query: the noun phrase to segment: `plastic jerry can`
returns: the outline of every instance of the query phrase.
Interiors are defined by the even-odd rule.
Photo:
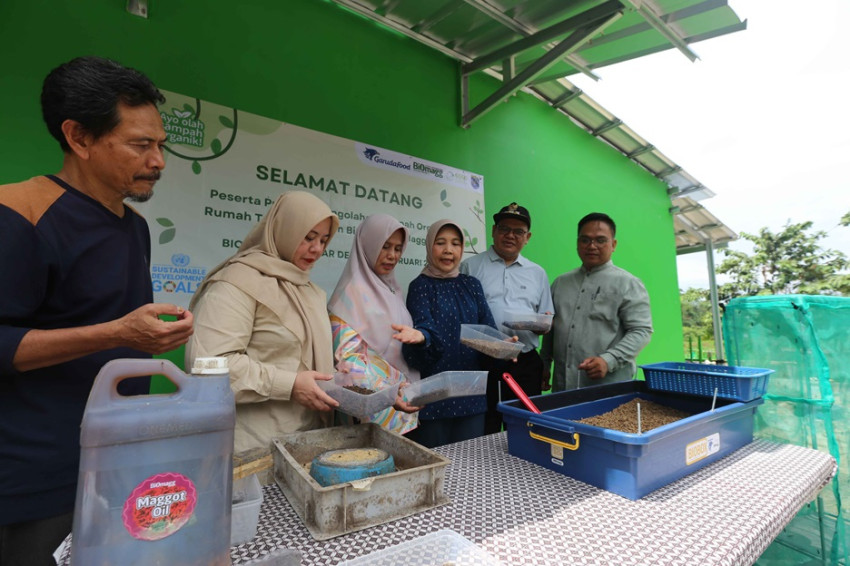
[[[133,566],[169,565],[192,566],[230,565],[231,498],[235,408],[225,358],[206,358],[197,361],[207,365],[202,377],[186,375],[168,360],[120,359],[105,364],[94,381],[83,416],[80,441],[81,456],[73,525],[71,560],[73,566],[108,565]],[[161,374],[173,382],[177,389],[174,393],[122,397],[117,390],[118,383],[125,378]]]

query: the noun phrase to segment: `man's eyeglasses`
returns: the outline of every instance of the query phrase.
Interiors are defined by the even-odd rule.
[[[591,245],[591,243],[595,243],[599,247],[606,245],[610,240],[606,237],[601,237],[592,238],[585,236],[581,236],[577,239],[579,244],[586,247]]]
[[[507,226],[501,225],[497,225],[496,230],[499,234],[506,235],[513,233],[514,236],[518,237],[522,237],[529,233],[527,230],[520,228],[511,228]]]

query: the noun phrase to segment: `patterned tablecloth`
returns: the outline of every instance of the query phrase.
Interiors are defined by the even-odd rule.
[[[239,565],[283,547],[301,550],[303,565],[333,565],[442,529],[452,529],[507,565],[543,566],[548,565],[741,565],[753,563],[805,503],[813,499],[836,472],[836,462],[830,455],[806,448],[757,440],[713,464],[634,502],[509,455],[505,432],[436,449],[452,461],[446,472],[445,490],[452,503],[404,518],[326,541],[314,541],[276,485],[265,486],[257,537],[252,541],[232,549],[233,563]]]

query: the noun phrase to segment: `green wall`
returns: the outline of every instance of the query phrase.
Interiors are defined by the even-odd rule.
[[[515,199],[531,210],[534,236],[524,253],[547,269],[550,279],[578,265],[575,244],[576,221],[589,211],[605,211],[617,221],[619,242],[613,261],[643,279],[651,296],[655,335],[638,362],[682,359],[682,337],[672,220],[665,185],[623,156],[577,127],[565,116],[522,92],[490,111],[466,130],[459,128],[458,64],[437,52],[324,0],[213,0],[149,1],[149,20],[128,14],[124,0],[1,0],[0,5],[0,53],[4,54],[0,77],[0,184],[59,170],[62,155],[41,121],[38,100],[42,79],[51,68],[75,56],[93,54],[110,57],[147,73],[160,87],[323,132],[368,143],[482,174],[485,178],[487,215]],[[473,100],[480,100],[495,88],[495,81],[482,75],[471,82]]]

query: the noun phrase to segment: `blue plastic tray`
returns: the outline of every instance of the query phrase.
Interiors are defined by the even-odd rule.
[[[775,370],[768,369],[680,362],[661,362],[641,366],[647,383],[651,389],[676,392],[713,397],[716,388],[718,397],[746,402],[763,396],[767,389],[769,376]]]
[[[721,458],[752,441],[755,410],[764,400],[758,399],[745,403],[719,399],[712,413],[711,399],[648,390],[645,381],[632,381],[592,387],[532,398],[543,414],[537,415],[527,410],[517,400],[498,404],[507,429],[509,453],[552,470],[632,500],[636,500]],[[636,397],[689,412],[692,416],[641,434],[626,433],[575,422],[581,419],[610,411]]]

